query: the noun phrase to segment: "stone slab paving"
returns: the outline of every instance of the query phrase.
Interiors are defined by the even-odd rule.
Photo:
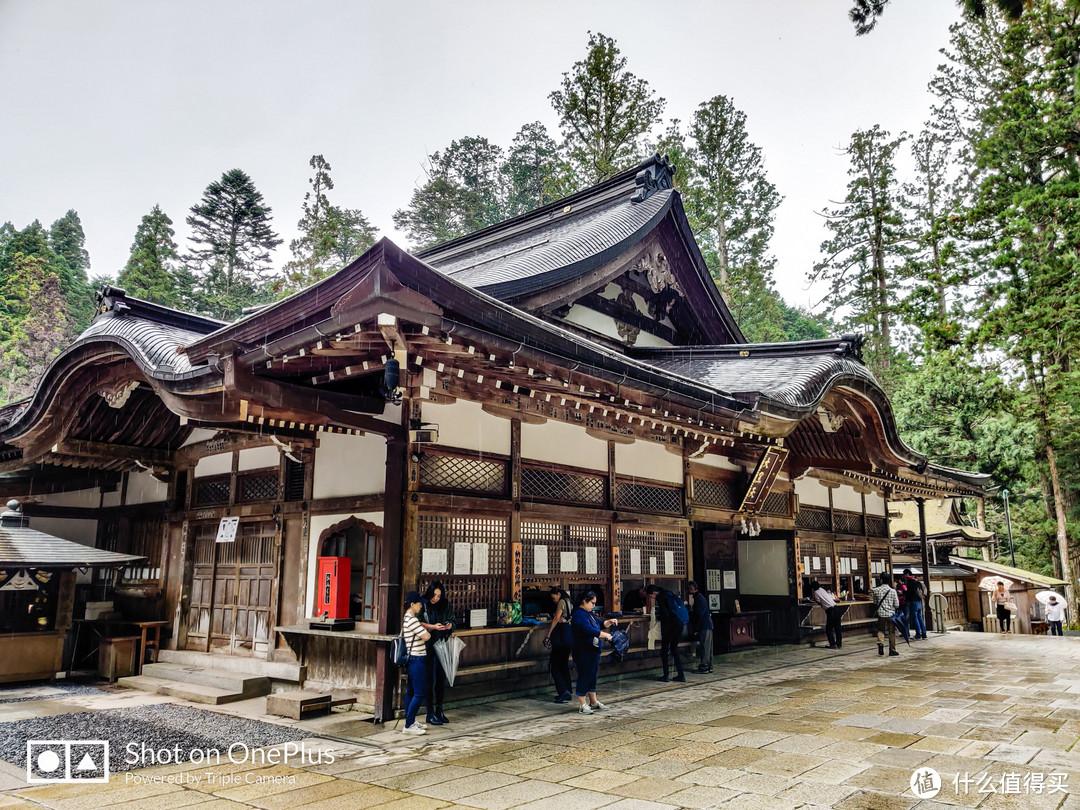
[[[292,724],[296,731],[326,735],[303,743],[323,755],[308,761],[170,765],[116,774],[108,784],[25,786],[14,767],[0,766],[0,806],[68,810],[99,808],[317,810],[340,808],[532,810],[664,810],[682,808],[737,810],[938,810],[944,808],[1080,810],[1080,639],[955,633],[902,648],[901,658],[879,658],[868,639],[851,639],[840,655],[825,649],[789,648],[758,655],[718,659],[715,674],[684,685],[662,685],[645,678],[601,685],[600,696],[611,709],[588,717],[538,698],[523,698],[451,711],[451,724],[419,738],[403,735],[395,727],[377,728],[348,716]],[[10,719],[57,714],[57,695],[48,689],[12,700]],[[61,701],[79,712],[98,706],[104,712],[128,705],[120,694],[106,700],[78,695]],[[942,782],[938,794],[921,798],[912,791],[912,775],[934,768]],[[253,705],[229,711],[254,718],[259,710]]]

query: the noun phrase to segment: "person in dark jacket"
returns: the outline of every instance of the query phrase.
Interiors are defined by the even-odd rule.
[[[449,722],[444,712],[444,703],[447,680],[446,674],[433,648],[436,641],[449,638],[454,630],[454,614],[447,598],[445,588],[441,582],[433,580],[424,593],[424,606],[419,618],[422,627],[430,633],[430,637],[427,641],[427,681],[428,695],[426,704],[428,708],[427,723],[431,725],[443,725]]]
[[[712,663],[713,645],[713,624],[708,602],[708,595],[698,589],[697,583],[691,580],[688,584],[688,591],[692,598],[691,621],[691,632],[696,636],[698,643],[699,666],[695,671],[699,674],[707,674],[713,671]]]
[[[911,569],[904,569],[904,582],[907,593],[908,624],[910,629],[914,631],[915,638],[925,640],[927,637],[924,616],[924,586],[912,574]]]
[[[661,681],[666,682],[670,681],[669,654],[674,659],[677,675],[674,680],[680,682],[686,682],[685,674],[678,647],[683,631],[684,625],[679,617],[675,615],[670,611],[666,594],[671,593],[653,584],[648,586],[647,593],[653,600],[661,630],[661,654],[663,673]]]
[[[608,708],[597,700],[596,687],[601,649],[600,640],[611,640],[611,634],[605,629],[617,625],[617,619],[608,619],[602,623],[593,612],[597,599],[595,591],[589,590],[581,595],[572,616],[571,625],[573,636],[572,652],[577,672],[576,694],[578,698],[580,713],[588,715]]]
[[[572,646],[572,631],[569,624],[572,616],[572,609],[569,595],[557,585],[550,588],[551,598],[554,604],[554,613],[543,644],[550,650],[549,669],[557,691],[557,695],[554,702],[562,704],[570,701],[572,694],[572,680],[569,667],[569,662]]]

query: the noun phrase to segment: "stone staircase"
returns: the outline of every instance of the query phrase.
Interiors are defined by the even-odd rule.
[[[294,689],[303,683],[307,668],[294,663],[270,662],[264,660],[194,652],[161,650],[158,663],[144,664],[142,675],[120,678],[118,683],[122,686],[152,693],[176,697],[199,703],[215,705],[264,696],[278,689]]]

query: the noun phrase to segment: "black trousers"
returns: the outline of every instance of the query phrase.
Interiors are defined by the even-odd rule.
[[[1063,636],[1062,621],[1049,621],[1050,631],[1050,635]]]
[[[996,611],[1002,632],[1009,632],[1011,623],[1011,612],[1004,605],[998,605]]]
[[[829,645],[839,648],[842,644],[841,618],[843,613],[843,607],[835,606],[826,609],[826,633]]]
[[[684,676],[683,664],[679,653],[678,646],[682,633],[682,626],[674,627],[669,627],[661,625],[661,654],[664,677],[668,677],[670,672],[669,665],[669,654],[673,657],[678,676]]]
[[[447,678],[442,666],[433,650],[429,648],[426,658],[427,684],[427,698],[426,703],[429,714],[438,714],[442,712],[447,684]]]
[[[570,647],[553,646],[550,653],[549,662],[549,670],[555,685],[558,697],[572,692],[572,681],[570,671],[569,662],[571,651]]]

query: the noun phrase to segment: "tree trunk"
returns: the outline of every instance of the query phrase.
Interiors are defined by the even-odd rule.
[[[1066,600],[1072,611],[1072,616],[1075,622],[1077,605],[1074,597],[1076,582],[1069,557],[1068,539],[1066,528],[1066,519],[1055,453],[1051,442],[1046,441],[1046,454],[1050,470],[1050,479],[1054,500],[1057,535],[1058,551],[1061,563],[1062,577],[1067,581],[1066,590]]]

